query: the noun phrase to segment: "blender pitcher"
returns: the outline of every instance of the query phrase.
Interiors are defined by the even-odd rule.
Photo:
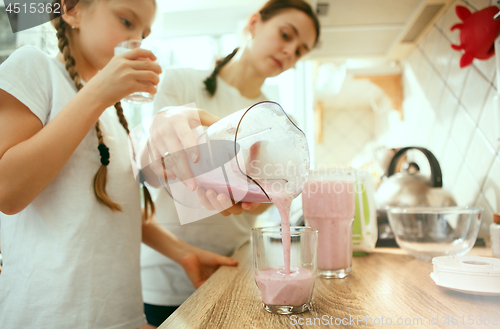
[[[207,190],[212,189],[219,193],[226,193],[235,202],[272,202],[273,196],[286,194],[294,198],[300,194],[307,179],[309,167],[309,152],[305,135],[290,119],[278,103],[268,101],[264,101],[236,112],[220,120],[211,126],[197,138],[200,160],[196,163],[189,163],[191,171],[197,183],[198,187],[202,187]],[[179,181],[162,179],[162,183],[164,187],[176,202],[191,208],[201,208],[198,198]]]

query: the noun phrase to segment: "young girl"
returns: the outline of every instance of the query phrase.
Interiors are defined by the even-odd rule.
[[[266,99],[262,93],[261,88],[266,78],[276,76],[294,66],[299,59],[313,49],[319,37],[320,28],[317,18],[308,4],[301,0],[270,0],[259,11],[251,16],[247,28],[252,40],[243,48],[234,50],[233,53],[218,62],[213,72],[190,69],[169,70],[160,84],[154,103],[156,112],[167,106],[179,106],[194,102],[198,108],[204,109],[215,116],[222,117]],[[239,203],[225,210],[231,202],[226,194],[217,195],[214,190],[205,191],[200,188],[203,205],[210,209],[216,209],[222,213],[194,223],[180,226],[173,199],[162,189],[156,201],[158,221],[183,240],[204,249],[225,255],[230,255],[236,247],[248,240],[256,215],[264,211],[269,204]],[[141,250],[142,281],[146,315],[149,324],[158,325],[185,300],[193,293],[194,289],[180,266],[148,247],[143,246]],[[159,150],[157,154],[164,154],[166,150]]]
[[[75,7],[53,21],[58,35],[60,52],[56,59],[49,57],[33,47],[23,47],[15,52],[0,67],[0,211],[7,215],[1,218],[3,267],[0,276],[0,328],[136,328],[145,324],[140,283],[139,257],[141,240],[182,266],[195,286],[199,286],[220,264],[236,265],[231,259],[195,248],[179,240],[153,221],[141,223],[140,193],[132,173],[128,152],[127,125],[119,101],[130,93],[142,91],[155,94],[160,70],[151,52],[139,48],[113,58],[114,46],[121,41],[144,38],[149,34],[156,7],[154,0],[80,0]],[[145,190],[149,212],[154,209]],[[66,11],[66,3],[58,1]]]

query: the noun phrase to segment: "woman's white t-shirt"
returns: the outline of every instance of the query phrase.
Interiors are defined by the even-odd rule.
[[[235,249],[249,239],[250,233],[256,216],[245,213],[226,217],[219,214],[189,224],[181,225],[176,210],[173,200],[165,190],[161,189],[155,203],[157,220],[171,232],[184,241],[197,247],[227,256],[231,255]],[[195,102],[197,108],[203,109],[212,114],[222,118],[236,111],[250,106],[258,102],[266,100],[263,94],[254,99],[244,98],[238,90],[217,77],[217,90],[213,98],[209,95],[203,82],[212,72],[185,68],[166,71],[160,83],[154,102],[155,113],[165,106],[179,106]],[[152,249],[143,244],[141,250],[141,275],[144,301],[149,304],[160,305],[181,305],[195,290],[181,266]]]
[[[129,158],[127,133],[119,122],[114,108],[109,108],[100,116],[100,125],[106,144],[110,151],[110,160],[106,190],[110,198],[122,206],[123,212],[114,212],[99,203],[94,195],[93,178],[100,165],[98,142],[94,127],[89,131],[56,178],[20,213],[11,216],[1,215],[1,247],[4,265],[0,277],[0,328],[85,328],[92,329],[103,328],[122,329],[137,328],[145,324],[140,283],[141,212],[139,188],[134,179]],[[76,89],[63,64],[32,46],[25,46],[14,52],[0,67],[0,88],[12,95],[29,108],[45,126],[56,116],[77,93]]]

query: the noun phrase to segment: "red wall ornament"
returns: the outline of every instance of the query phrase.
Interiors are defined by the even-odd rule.
[[[500,20],[495,20],[493,17],[498,13],[499,9],[495,6],[487,7],[472,14],[469,9],[463,6],[456,6],[456,14],[463,21],[451,27],[452,31],[456,29],[460,29],[460,45],[450,45],[453,49],[458,51],[463,50],[465,51],[460,60],[460,67],[463,68],[471,64],[474,58],[485,60],[494,55],[494,42],[500,30]]]

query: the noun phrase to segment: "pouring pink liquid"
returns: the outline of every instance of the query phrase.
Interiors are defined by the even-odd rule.
[[[318,229],[318,266],[319,272],[324,271],[338,271],[344,270],[346,275],[350,272],[352,257],[352,223],[355,214],[354,191],[354,181],[339,181],[308,181],[304,187],[303,196],[303,209],[306,225],[313,227]]]
[[[263,304],[278,306],[295,306],[302,311],[306,310],[303,305],[306,305],[310,299],[316,275],[310,269],[294,266],[292,269],[290,265],[291,243],[291,235],[289,221],[289,217],[290,207],[293,196],[285,193],[271,193],[271,199],[278,209],[281,217],[281,232],[284,263],[284,267],[272,267],[260,269],[255,278],[262,295]],[[301,243],[306,243],[302,240]]]
[[[285,194],[283,195],[277,195],[271,196],[271,200],[277,207],[281,217],[282,244],[283,244],[284,270],[284,274],[290,274],[290,254],[291,240],[289,218],[290,208],[293,197]]]
[[[251,125],[249,131],[242,130],[243,135],[236,136],[236,124],[240,120],[238,116],[238,121],[216,130],[212,125],[212,131],[198,139],[202,142],[209,141],[211,153],[204,158],[212,160],[205,163],[207,168],[223,168],[223,175],[218,172],[210,170],[202,170],[202,175],[196,175],[197,184],[206,189],[212,189],[219,193],[228,193],[235,202],[273,202],[279,210],[281,221],[281,242],[283,249],[283,267],[276,267],[260,268],[256,273],[256,281],[262,293],[264,304],[283,306],[291,305],[300,306],[307,303],[310,297],[315,277],[315,265],[313,274],[310,269],[295,267],[291,271],[291,238],[289,216],[291,203],[298,192],[287,192],[287,184],[297,173],[288,174],[288,166],[285,173],[282,165],[307,165],[306,159],[309,155],[303,133],[299,130],[285,138],[284,132],[296,131],[290,127],[284,130],[282,125],[274,128],[256,129]],[[299,151],[292,152],[293,156],[279,152],[284,147],[277,141],[284,139],[288,141],[295,140],[294,146],[299,147]],[[255,118],[260,126],[263,117],[257,114]],[[314,230],[314,243],[316,243],[317,234]],[[291,187],[303,186],[290,184]],[[274,124],[281,121],[273,120]],[[276,132],[277,136],[270,138]],[[300,149],[301,142],[305,143]],[[239,141],[235,145],[234,140]]]

